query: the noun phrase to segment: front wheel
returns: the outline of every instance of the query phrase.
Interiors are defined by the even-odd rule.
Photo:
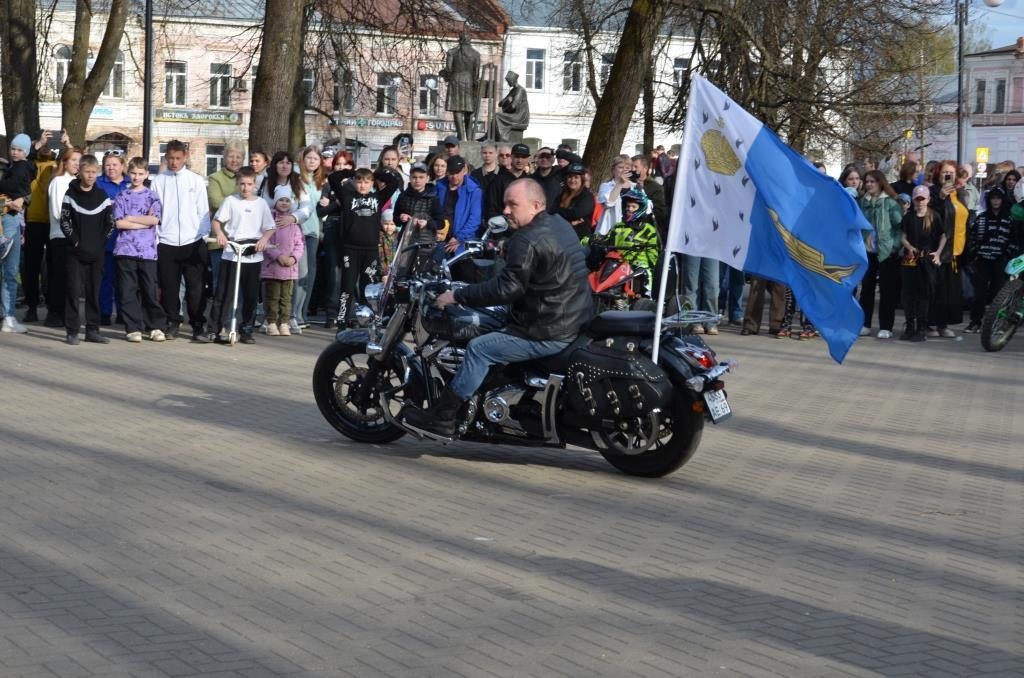
[[[316,363],[313,375],[313,388],[315,400],[322,415],[334,428],[347,437],[358,442],[381,444],[392,442],[403,436],[405,432],[392,424],[385,418],[379,396],[380,390],[397,387],[401,383],[399,370],[392,360],[385,361],[381,366],[366,402],[360,404],[358,396],[361,386],[368,373],[370,357],[366,353],[365,345],[345,344],[335,342],[324,349]]]
[[[602,432],[597,434],[601,439],[600,452],[605,459],[617,469],[629,475],[645,477],[661,477],[673,472],[685,464],[697,450],[702,436],[704,417],[702,413],[694,411],[687,399],[676,395],[667,411],[651,417],[644,426],[650,426],[650,431],[657,427],[657,437],[648,451],[637,454],[627,454],[630,445],[638,435],[618,432]]]
[[[999,351],[1006,346],[1018,328],[1020,319],[1015,317],[1021,310],[1024,293],[1024,280],[1018,278],[1007,282],[999,291],[985,313],[982,323],[981,336],[981,344],[986,351],[993,352]]]

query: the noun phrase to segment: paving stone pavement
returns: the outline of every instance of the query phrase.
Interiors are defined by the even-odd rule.
[[[0,676],[290,676],[1024,676],[1024,415],[1024,337],[999,354],[983,354],[975,337],[915,345],[862,338],[843,367],[831,363],[821,340],[802,342],[723,332],[711,345],[742,364],[728,382],[735,418],[708,430],[694,460],[670,478],[644,481],[619,474],[594,453],[421,444],[409,439],[381,448],[342,440],[320,417],[309,390],[312,364],[329,335],[321,329],[293,338],[259,338],[256,346],[199,346],[184,342],[64,346],[57,333],[34,326],[28,336],[0,336],[0,377],[6,405],[0,418]]]

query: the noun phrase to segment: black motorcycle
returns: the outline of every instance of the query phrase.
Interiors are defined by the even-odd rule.
[[[479,392],[469,401],[460,416],[455,438],[449,439],[405,425],[397,416],[404,405],[426,406],[437,401],[463,360],[467,343],[476,336],[501,329],[505,320],[505,308],[472,309],[453,304],[441,310],[432,304],[440,293],[460,283],[451,281],[449,263],[435,260],[433,238],[408,225],[402,232],[390,274],[385,282],[366,287],[367,306],[356,310],[358,328],[342,330],[318,358],[313,375],[313,392],[321,413],[334,428],[354,441],[380,444],[394,441],[408,433],[422,439],[561,448],[571,445],[597,451],[622,472],[655,478],[673,472],[689,460],[697,449],[706,419],[718,424],[732,415],[721,379],[735,363],[721,362],[700,337],[689,333],[695,321],[682,316],[666,319],[660,338],[661,349],[657,364],[651,360],[655,313],[638,311],[611,311],[595,316],[565,351],[547,358],[492,369]],[[488,238],[503,228],[491,223],[482,241],[468,243],[461,257],[470,260],[484,278],[496,266],[486,255]]]

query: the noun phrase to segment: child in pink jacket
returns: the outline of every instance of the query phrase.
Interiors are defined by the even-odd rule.
[[[304,253],[304,237],[300,225],[295,222],[276,228],[268,243],[261,266],[261,279],[264,284],[264,298],[266,305],[267,334],[271,336],[290,336],[289,319],[291,311],[293,291],[298,275],[298,262]],[[291,214],[292,204],[290,186],[278,186],[275,192],[274,217]]]

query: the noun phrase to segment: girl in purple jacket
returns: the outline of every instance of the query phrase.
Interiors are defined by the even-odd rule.
[[[264,286],[264,300],[266,307],[266,326],[268,336],[290,336],[289,318],[291,317],[292,299],[295,283],[298,277],[298,263],[302,256],[305,248],[305,240],[299,223],[287,223],[282,225],[278,217],[291,213],[293,209],[291,189],[286,185],[276,187],[274,196],[275,202],[273,213],[278,225],[268,243],[261,266],[261,276]]]
[[[159,196],[144,184],[149,172],[144,158],[136,157],[130,161],[128,167],[131,186],[117,195],[114,202],[114,218],[119,234],[113,253],[117,267],[117,278],[121,293],[122,309],[127,341],[135,343],[141,342],[143,329],[147,330],[150,341],[163,342],[167,327],[166,316],[157,298],[157,246],[156,227],[160,221],[162,208]]]

